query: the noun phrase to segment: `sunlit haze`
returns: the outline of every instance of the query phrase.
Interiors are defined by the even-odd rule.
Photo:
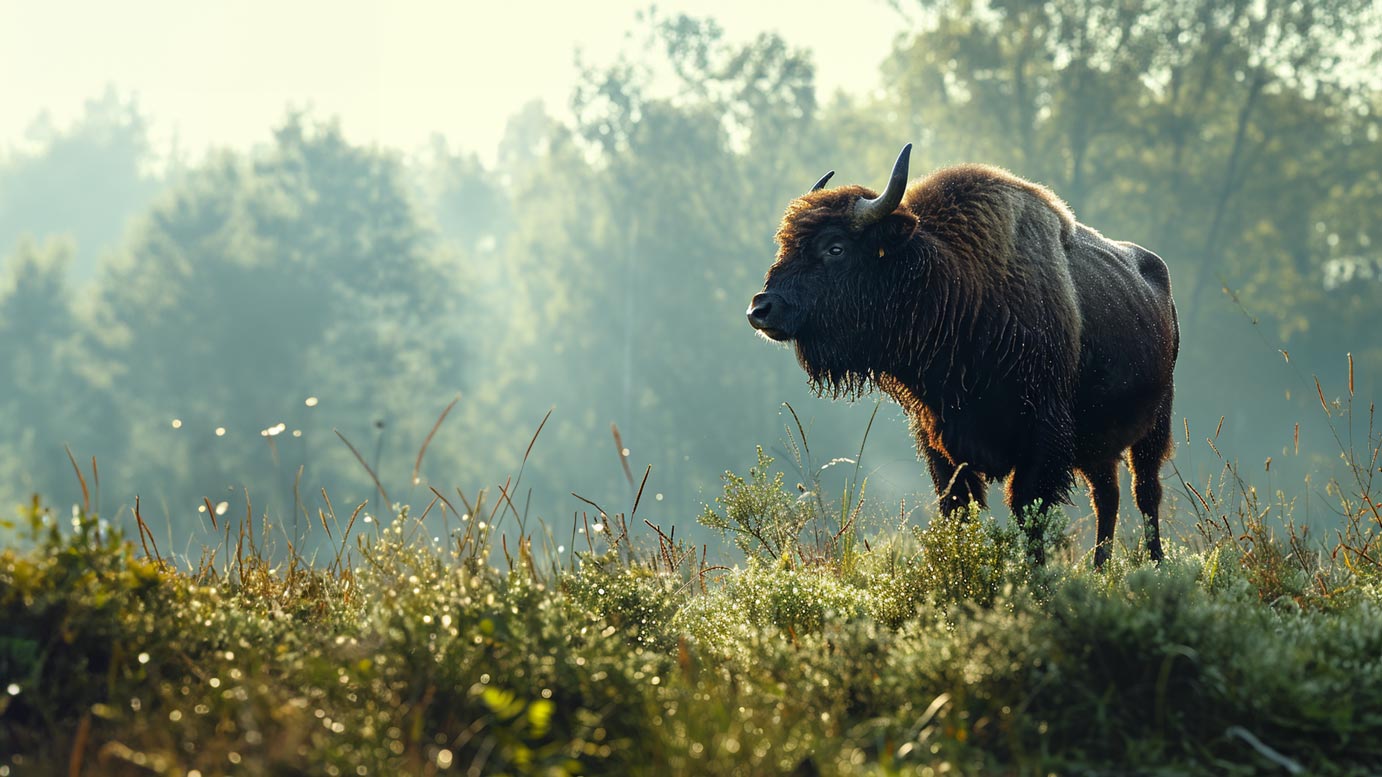
[[[647,0],[591,0],[583,3],[385,2],[306,0],[291,2],[186,3],[173,0],[135,0],[119,3],[60,2],[32,3],[7,0],[0,17],[0,72],[6,73],[6,110],[0,114],[0,150],[24,146],[26,131],[43,111],[61,128],[80,115],[84,102],[113,86],[121,96],[132,96],[152,124],[152,135],[163,148],[174,138],[182,151],[196,155],[209,146],[245,146],[268,139],[269,129],[291,108],[307,109],[319,116],[339,116],[350,138],[409,150],[440,132],[451,146],[491,157],[509,116],[529,101],[540,98],[554,114],[565,114],[576,77],[577,51],[588,62],[605,63],[636,44],[627,40]],[[776,31],[792,46],[812,50],[823,95],[844,87],[855,94],[878,84],[878,68],[899,26],[899,15],[885,3],[797,4],[786,14],[778,4],[709,0],[679,0],[658,4],[658,13],[714,17],[732,40],[748,41],[763,31]]]

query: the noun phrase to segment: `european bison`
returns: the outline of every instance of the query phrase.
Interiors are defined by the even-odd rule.
[[[876,386],[903,406],[945,512],[984,502],[986,482],[1006,476],[1007,504],[1026,528],[1035,562],[1043,562],[1041,521],[1024,522],[1028,510],[1068,501],[1076,470],[1086,479],[1097,518],[1096,566],[1109,557],[1119,498],[1116,466],[1126,449],[1150,557],[1161,561],[1159,468],[1171,450],[1172,375],[1180,340],[1167,267],[1157,255],[1132,243],[1110,240],[1076,221],[1069,209],[1052,191],[991,166],[949,166],[907,186],[910,144],[903,149],[882,195],[859,186],[824,188],[833,171],[788,206],[777,235],[778,255],[747,312],[750,325],[772,340],[791,343],[817,394],[856,397]]]

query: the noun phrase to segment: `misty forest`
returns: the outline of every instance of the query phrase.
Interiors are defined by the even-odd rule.
[[[137,96],[115,83],[66,124],[35,116],[27,145],[0,154],[0,774],[513,774],[1368,773],[1382,766],[1382,434],[1371,405],[1382,384],[1382,20],[1371,0],[918,2],[902,3],[875,81],[829,94],[817,87],[813,57],[773,33],[732,37],[712,19],[652,10],[627,18],[630,46],[602,58],[581,57],[569,106],[530,105],[511,117],[497,150],[448,135],[411,150],[360,143],[337,117],[287,107],[260,144],[194,156],[157,141]],[[996,484],[987,510],[943,517],[901,408],[876,394],[841,402],[814,395],[792,351],[754,334],[744,312],[773,261],[784,208],[823,175],[881,190],[899,148],[910,141],[913,179],[948,164],[984,161],[1051,188],[1085,225],[1152,249],[1167,262],[1180,322],[1171,461],[1162,468],[1164,563],[1147,560],[1128,482],[1110,565],[1093,569],[1094,522],[1083,480],[1054,516],[1048,564],[1031,565]]]

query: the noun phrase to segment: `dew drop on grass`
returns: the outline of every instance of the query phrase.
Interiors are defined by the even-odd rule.
[[[149,663],[150,658],[149,654],[146,652],[141,652],[137,658],[138,661],[141,665]]]
[[[22,690],[19,684],[15,683],[10,683],[6,688],[8,695],[13,696],[17,696]]]

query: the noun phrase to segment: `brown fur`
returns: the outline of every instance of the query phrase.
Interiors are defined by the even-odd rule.
[[[851,229],[848,215],[856,201],[876,194],[858,185],[814,191],[791,202],[778,231],[779,252],[760,297],[778,307],[754,326],[795,343],[799,360],[819,393],[852,397],[877,386],[904,407],[945,509],[984,499],[983,482],[1008,476],[1008,501],[1017,513],[1038,502],[1043,508],[1067,498],[1076,471],[1083,472],[1097,495],[1100,543],[1108,541],[1117,500],[1116,477],[1110,498],[1108,470],[1131,445],[1141,508],[1149,509],[1149,537],[1154,536],[1159,489],[1154,470],[1169,452],[1170,377],[1179,342],[1165,265],[1155,255],[1130,244],[1112,242],[1077,222],[1067,206],[1049,190],[987,165],[948,167],[910,185],[896,211],[862,230]],[[842,259],[823,253],[826,244],[843,246]]]

